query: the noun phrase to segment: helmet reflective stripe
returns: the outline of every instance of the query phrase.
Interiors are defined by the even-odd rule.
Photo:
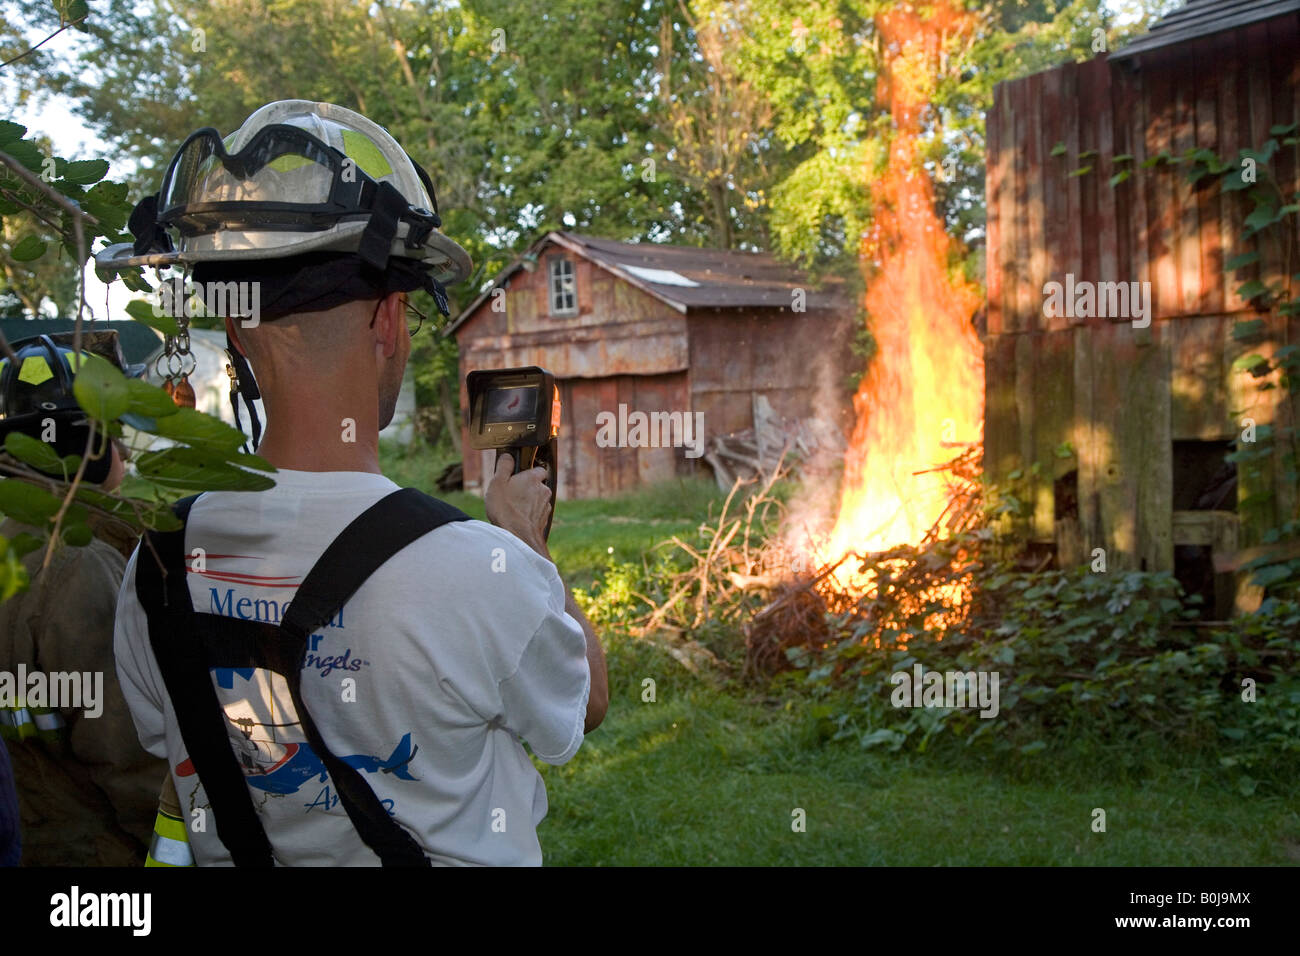
[[[34,355],[25,357],[19,370],[19,380],[35,386],[54,377],[54,373],[45,357],[40,355]]]
[[[182,820],[160,810],[156,817],[154,830],[145,863],[145,867],[188,867],[195,865],[185,826]]]
[[[368,175],[377,180],[394,175],[392,166],[377,146],[365,136],[353,130],[344,128],[342,132],[343,153],[355,161],[358,167]]]

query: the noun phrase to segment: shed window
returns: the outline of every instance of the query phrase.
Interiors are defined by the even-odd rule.
[[[575,315],[577,311],[576,294],[576,276],[573,262],[565,258],[557,257],[550,260],[549,267],[550,315],[555,316]]]

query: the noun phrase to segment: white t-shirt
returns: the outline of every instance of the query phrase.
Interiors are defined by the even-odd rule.
[[[302,682],[302,696],[332,753],[356,767],[397,822],[412,834],[435,864],[541,865],[536,828],[548,809],[544,784],[519,740],[550,765],[568,762],[581,745],[590,680],[584,631],[564,609],[564,589],[555,567],[507,531],[473,520],[449,523],[416,540],[379,568],[310,640]],[[399,486],[379,475],[359,472],[278,471],[275,488],[259,493],[206,492],[189,514],[185,544],[194,611],[277,623],[305,575],[330,543],[357,515]],[[251,669],[213,669],[214,686],[226,712],[228,731],[278,863],[286,865],[377,865],[379,859],[361,840],[297,721],[286,683],[271,671]],[[145,750],[168,760],[199,865],[231,865],[181,737],[149,640],[146,616],[135,595],[135,562],[153,559],[138,548],[128,564],[117,607],[115,647],[119,679]]]

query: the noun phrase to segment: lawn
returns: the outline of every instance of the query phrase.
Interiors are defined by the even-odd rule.
[[[567,766],[543,768],[551,808],[538,833],[548,865],[1256,865],[1300,862],[1300,808],[1292,791],[1260,789],[1246,799],[1204,758],[1188,765],[1149,763],[1140,774],[1108,772],[1093,759],[1042,752],[1010,768],[962,751],[960,744],[921,755],[869,752],[849,743],[820,741],[806,705],[794,696],[771,701],[734,688],[719,690],[650,648],[614,643],[609,654],[611,705],[605,721]],[[656,702],[642,702],[643,678],[656,680]],[[1092,832],[1093,809],[1106,809],[1106,832]],[[792,831],[796,807],[806,811],[806,832]]]

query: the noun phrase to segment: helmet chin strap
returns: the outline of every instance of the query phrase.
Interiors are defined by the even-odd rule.
[[[238,399],[242,396],[249,415],[252,433],[252,445],[250,450],[246,441],[243,447],[254,454],[260,442],[262,427],[254,402],[261,395],[250,367],[245,358],[234,346],[228,332],[226,352],[230,360],[225,369],[231,380],[230,392],[229,396],[237,428],[242,432],[243,427],[239,410]]]

